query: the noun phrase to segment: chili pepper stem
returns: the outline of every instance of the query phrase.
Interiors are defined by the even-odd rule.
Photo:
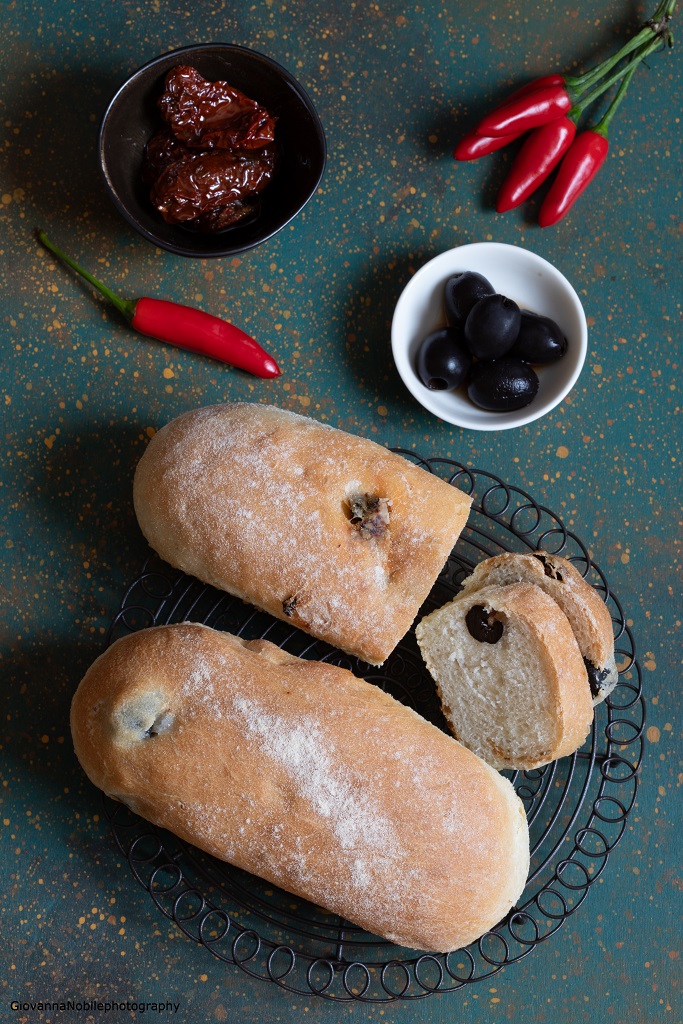
[[[83,268],[48,239],[46,233],[42,230],[37,230],[37,237],[41,244],[50,251],[60,260],[65,263],[85,279],[113,304],[124,317],[130,322],[135,314],[136,300],[124,300]]]
[[[587,95],[583,100],[575,105],[571,113],[572,119],[580,117],[587,107],[591,104],[614,84],[625,76],[632,76],[640,62],[658,49],[661,43],[660,38],[658,37],[641,47],[640,51],[633,54],[626,65],[599,83],[598,87]]]
[[[627,42],[616,54],[602,62],[592,69],[582,75],[576,77],[570,76],[565,76],[565,80],[570,88],[580,95],[592,88],[594,84],[600,80],[627,56],[652,37],[652,29],[647,25]]]
[[[669,41],[670,32],[669,27],[669,22],[675,8],[677,0],[662,0],[651,19],[614,55],[583,74],[578,76],[565,76],[567,87],[578,96],[588,91],[626,57],[641,47],[643,43],[652,42],[653,35],[657,41]]]
[[[612,119],[623,99],[634,74],[640,61],[635,61],[624,77],[615,97],[604,115],[600,121],[592,130],[597,133],[602,135],[607,138],[609,127]]]

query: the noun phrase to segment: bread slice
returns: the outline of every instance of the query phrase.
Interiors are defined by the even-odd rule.
[[[585,580],[571,562],[559,556],[539,551],[527,554],[504,553],[481,562],[463,584],[463,591],[470,593],[490,585],[508,585],[521,582],[533,583],[555,600],[569,620],[585,663],[594,706],[598,704],[616,687],[618,676],[614,652],[614,640],[610,613],[597,591]]]
[[[416,636],[426,664],[437,685],[445,716],[456,739],[496,768],[532,769],[578,750],[588,733],[594,716],[585,666],[570,624],[556,602],[536,585],[517,583],[504,586],[489,586],[459,594],[453,601],[425,617],[416,628]]]

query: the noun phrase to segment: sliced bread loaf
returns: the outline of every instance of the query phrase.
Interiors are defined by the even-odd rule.
[[[463,583],[463,592],[470,593],[490,585],[507,585],[523,582],[535,584],[556,601],[568,619],[573,630],[585,663],[594,706],[606,698],[617,684],[618,676],[614,652],[614,642],[611,616],[599,594],[582,576],[571,562],[559,556],[538,551],[530,554],[506,553],[487,559],[476,566],[473,572]]]
[[[495,768],[532,769],[578,750],[588,733],[593,719],[593,709],[582,656],[570,624],[556,602],[539,587],[528,583],[516,583],[504,586],[490,586],[460,594],[453,601],[425,617],[416,628],[416,636],[426,665],[437,685],[446,718],[456,738]]]

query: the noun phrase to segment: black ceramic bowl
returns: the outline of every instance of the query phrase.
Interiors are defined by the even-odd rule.
[[[104,114],[99,134],[99,159],[107,188],[117,208],[133,227],[151,242],[176,254],[206,258],[236,254],[259,244],[274,235],[296,216],[315,192],[325,168],[326,146],[322,126],[311,101],[304,90],[288,71],[266,56],[240,46],[216,43],[184,47],[154,59],[135,72],[118,90]],[[224,80],[262,105],[277,118],[275,136],[281,150],[281,163],[277,174],[261,195],[261,210],[255,219],[214,234],[201,233],[188,226],[167,224],[150,203],[149,190],[140,177],[146,141],[163,125],[156,103],[163,90],[165,76],[170,69],[179,64],[191,65],[209,80]]]

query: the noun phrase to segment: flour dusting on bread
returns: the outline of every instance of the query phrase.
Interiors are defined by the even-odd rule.
[[[343,851],[353,851],[351,882],[363,889],[373,877],[368,864],[376,864],[379,858],[396,862],[406,854],[401,849],[395,829],[383,814],[376,800],[372,799],[358,781],[358,773],[349,768],[343,769],[334,759],[335,745],[325,736],[316,720],[306,716],[292,724],[265,712],[254,702],[243,697],[236,697],[233,703],[235,709],[243,719],[247,732],[256,735],[266,755],[275,759],[290,774],[293,783],[320,816],[329,821]]]

